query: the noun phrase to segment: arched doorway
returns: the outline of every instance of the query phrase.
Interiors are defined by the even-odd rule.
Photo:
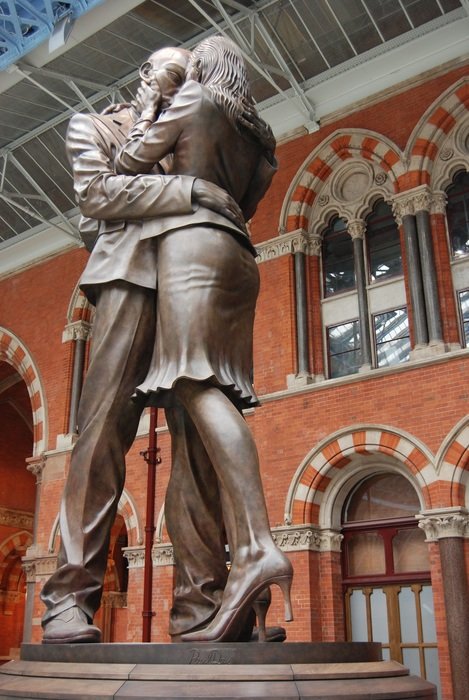
[[[347,639],[351,641],[375,641],[383,643],[383,658],[395,660],[407,666],[411,672],[439,685],[439,674],[433,598],[430,577],[430,565],[425,534],[418,526],[415,516],[420,510],[419,498],[410,481],[398,473],[380,473],[366,478],[357,483],[349,494],[342,511],[343,556],[343,578]]]
[[[25,382],[13,366],[6,362],[0,361],[0,429],[1,433],[0,448],[0,662],[4,662],[18,655],[23,635],[23,625],[26,590],[26,584],[21,562],[27,548],[32,542],[36,485],[34,476],[26,468],[25,460],[32,455],[34,438],[31,402]]]
[[[124,555],[124,550],[128,545],[128,536],[126,524],[122,515],[117,514],[111,533],[108,561],[101,606],[96,616],[95,621],[102,631],[102,642],[126,642],[127,620],[128,561]]]

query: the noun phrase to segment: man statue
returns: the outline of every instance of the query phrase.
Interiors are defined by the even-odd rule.
[[[202,204],[239,223],[239,208],[220,187],[189,175],[163,175],[158,165],[147,174],[133,176],[115,175],[114,156],[124,142],[130,128],[139,116],[131,105],[107,114],[77,114],[71,119],[66,140],[67,150],[73,169],[75,191],[82,215],[81,232],[91,254],[79,284],[89,300],[96,306],[91,357],[83,388],[78,415],[78,439],[74,447],[60,510],[61,543],[57,569],[43,588],[41,597],[47,608],[42,622],[44,643],[96,642],[101,640],[101,632],[92,622],[101,600],[110,536],[125,478],[125,456],[135,437],[144,401],[131,399],[137,385],[145,378],[150,363],[155,334],[156,247],[151,236],[156,217],[190,214]],[[161,94],[160,110],[168,105],[184,78],[189,53],[181,49],[164,49],[154,53],[141,69],[142,85],[155,81]]]

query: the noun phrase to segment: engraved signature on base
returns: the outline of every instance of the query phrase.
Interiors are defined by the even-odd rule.
[[[204,650],[192,649],[189,664],[202,665],[210,664],[214,665],[229,664],[233,663],[233,659],[235,654],[235,649],[224,649],[222,650],[214,648]]]

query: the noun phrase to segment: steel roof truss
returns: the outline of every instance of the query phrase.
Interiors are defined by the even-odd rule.
[[[79,235],[76,229],[69,221],[66,217],[47,194],[38,184],[34,178],[30,174],[11,152],[9,155],[9,160],[14,166],[33,187],[40,196],[42,200],[46,202],[51,209],[59,218],[63,223],[69,234],[75,239],[79,239]]]
[[[245,8],[232,0],[211,0],[222,16],[227,26],[232,32],[247,62],[274,87],[277,92],[294,105],[306,118],[306,124],[310,130],[317,128],[313,106],[306,96],[300,85],[291,72],[279,48],[272,40],[258,12]],[[255,47],[255,34],[256,30],[268,48],[273,57],[277,62],[281,72],[280,74],[287,79],[298,102],[291,99],[266,70],[261,67],[253,54],[253,50],[237,26],[242,19],[249,19],[251,23],[251,45],[254,37],[254,49]],[[219,24],[202,8],[197,0],[188,0],[217,30],[226,35],[225,29]],[[238,10],[239,14],[232,18],[223,6],[223,3]],[[278,68],[274,73],[279,73]]]

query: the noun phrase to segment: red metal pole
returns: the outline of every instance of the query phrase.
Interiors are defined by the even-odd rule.
[[[157,408],[151,406],[150,413],[149,441],[148,450],[140,453],[148,465],[147,484],[146,519],[145,528],[145,547],[144,572],[143,606],[142,615],[143,619],[142,630],[142,642],[151,642],[151,624],[152,618],[155,614],[152,609],[152,587],[153,573],[152,550],[155,529],[154,520],[154,513],[156,474],[156,467],[162,460],[158,457],[157,436],[156,430],[157,424]]]

